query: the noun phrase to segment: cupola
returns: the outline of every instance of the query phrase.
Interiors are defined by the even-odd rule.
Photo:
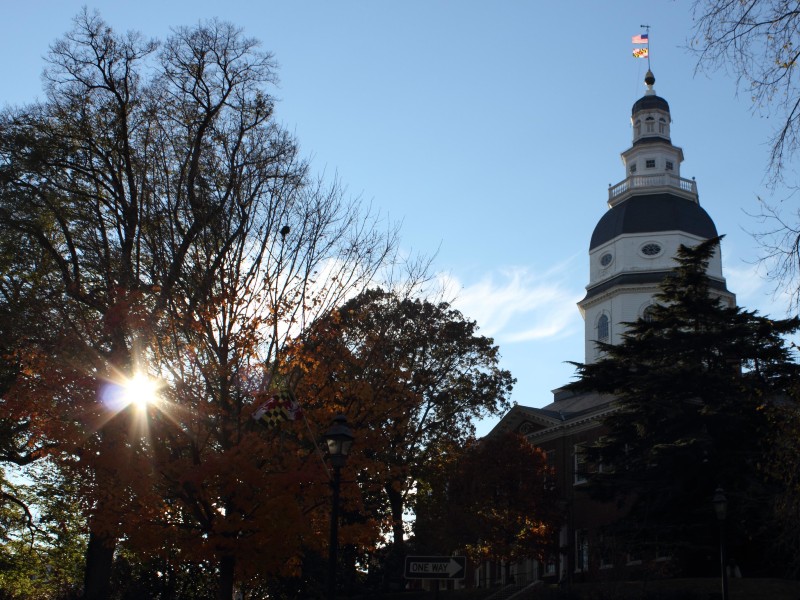
[[[673,145],[670,136],[671,117],[669,105],[665,99],[657,95],[654,88],[655,77],[649,69],[645,75],[646,93],[632,105],[631,120],[633,135],[631,147],[620,155],[626,172],[626,178],[621,182],[609,188],[609,206],[612,207],[638,193],[675,193],[693,202],[698,202],[696,183],[680,178],[680,166],[684,158],[682,149]]]
[[[633,127],[633,144],[642,143],[647,143],[648,139],[670,140],[670,129],[671,119],[668,104],[666,100],[656,95],[654,88],[655,78],[652,71],[648,70],[645,79],[647,89],[644,96],[635,102],[632,108],[631,122]]]

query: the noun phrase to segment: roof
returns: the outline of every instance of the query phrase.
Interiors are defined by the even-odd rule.
[[[637,112],[645,110],[653,110],[655,109],[669,112],[669,106],[666,100],[656,95],[645,95],[634,103],[632,109],[632,116],[634,116]]]
[[[590,250],[595,248],[623,234],[652,233],[671,231],[679,231],[695,235],[706,240],[717,237],[716,227],[708,213],[697,203],[670,193],[635,195],[608,210],[597,224],[591,237]]]
[[[585,422],[608,410],[613,401],[614,397],[594,392],[578,393],[560,389],[554,391],[556,401],[541,408],[537,408],[520,405],[514,405],[491,431],[489,436],[508,431],[517,432],[528,436],[555,430],[566,427],[568,428]]]
[[[644,134],[633,142],[634,147],[642,145],[661,143],[662,144],[672,145],[669,138],[661,134],[651,133],[653,134]]]

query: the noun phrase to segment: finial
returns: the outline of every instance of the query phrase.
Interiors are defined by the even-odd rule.
[[[653,87],[655,82],[655,78],[651,70],[649,68],[644,79],[647,86],[646,95],[651,95],[655,94]]]

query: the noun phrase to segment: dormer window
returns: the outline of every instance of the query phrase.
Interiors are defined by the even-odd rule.
[[[655,121],[653,117],[647,117],[645,120],[645,129],[647,133],[653,133],[655,129]]]
[[[647,159],[645,162],[645,167],[648,169],[655,168],[655,159]]]

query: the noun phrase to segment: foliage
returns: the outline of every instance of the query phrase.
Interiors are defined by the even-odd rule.
[[[778,125],[772,137],[769,170],[773,184],[784,182],[787,174],[793,175],[791,164],[800,145],[800,81],[797,76],[797,62],[800,55],[800,15],[793,4],[778,0],[696,0],[693,4],[694,25],[691,46],[698,58],[698,69],[722,69],[734,73],[739,88],[751,98],[754,112],[777,116]],[[762,203],[761,211],[757,216],[766,227],[754,235],[762,245],[762,260],[775,284],[776,293],[789,294],[792,309],[800,305],[800,212],[792,208],[787,215],[784,207]],[[797,182],[788,181],[793,189]]]
[[[420,492],[422,498],[418,504],[415,542],[431,553],[447,553],[463,548],[474,561],[496,560],[509,563],[533,557],[543,560],[554,550],[560,521],[559,504],[553,488],[547,485],[549,475],[545,455],[517,433],[497,433],[470,443],[455,463],[447,480],[427,487]]]
[[[297,539],[318,540],[319,522],[308,514],[320,500],[312,483],[321,476],[309,435],[288,441],[256,430],[250,418],[259,394],[268,393],[286,341],[393,264],[396,230],[343,197],[341,186],[313,180],[293,138],[274,121],[274,103],[267,90],[276,80],[273,58],[233,25],[216,20],[177,30],[163,43],[113,31],[97,14],[85,10],[76,17],[73,29],[50,48],[44,101],[0,112],[0,327],[4,335],[0,377],[4,386],[0,446],[5,458],[32,460],[50,452],[73,481],[89,530],[85,570],[86,598],[108,596],[112,561],[119,539],[138,556],[157,558],[180,550],[186,561],[217,563],[221,597],[232,596],[237,559],[247,558],[241,577],[254,569],[265,537],[286,540],[259,568],[291,571],[297,560]],[[161,378],[163,403],[144,412],[119,400],[120,386],[139,369]],[[308,504],[296,501],[301,489]]]
[[[351,527],[368,527],[371,519],[379,519],[377,524],[392,532],[395,556],[400,552],[406,532],[403,515],[414,508],[415,494],[421,483],[439,477],[440,456],[456,447],[464,445],[474,434],[474,419],[501,412],[509,407],[507,398],[514,380],[508,372],[498,367],[499,354],[491,339],[477,334],[477,325],[445,303],[415,299],[374,288],[352,299],[298,340],[287,364],[296,370],[298,398],[304,399],[309,419],[323,429],[337,412],[345,413],[358,438],[346,470],[356,474],[359,488],[344,486],[345,510],[353,512]]]
[[[82,556],[85,549],[85,521],[81,515],[75,494],[76,486],[64,479],[51,462],[45,461],[15,474],[15,494],[22,502],[2,510],[2,520],[5,526],[0,551],[0,597],[26,599],[64,599],[76,597],[81,585]],[[3,491],[11,484],[5,483]]]
[[[608,433],[586,451],[587,465],[604,465],[589,474],[591,491],[598,499],[628,502],[629,516],[615,527],[615,534],[627,544],[671,551],[678,560],[712,554],[716,538],[711,499],[717,486],[722,486],[729,501],[732,554],[740,563],[758,564],[769,541],[770,500],[781,482],[765,477],[761,466],[769,455],[772,432],[768,417],[771,405],[790,391],[800,373],[795,354],[783,338],[799,330],[799,319],[773,320],[734,306],[726,306],[715,294],[705,270],[720,241],[714,238],[693,248],[680,247],[674,274],[665,281],[647,318],[626,324],[627,330],[619,345],[600,344],[605,355],[594,364],[577,365],[580,379],[569,387],[579,391],[594,390],[616,396],[616,410],[603,421]]]

